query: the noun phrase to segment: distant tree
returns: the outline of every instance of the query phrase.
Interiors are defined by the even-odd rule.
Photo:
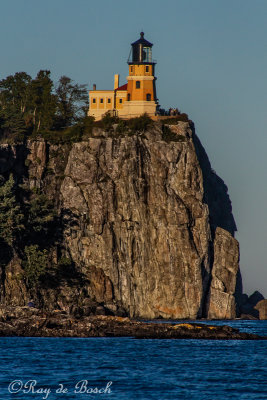
[[[22,114],[26,113],[29,109],[31,100],[30,89],[31,77],[24,72],[19,72],[12,76],[8,76],[7,78],[0,81],[0,105],[3,110],[8,109],[13,106],[13,110]]]
[[[31,95],[30,91],[31,77],[24,72],[20,72],[12,76],[8,76],[7,78],[0,81],[0,127],[2,135],[6,136],[13,135],[19,136],[25,134],[27,130],[27,125],[25,122],[30,112],[31,102]]]
[[[12,174],[11,174],[8,181],[0,186],[0,238],[7,244],[13,248],[16,241],[24,229],[24,216],[19,203],[17,202],[15,194],[15,184],[14,179]]]
[[[10,135],[15,139],[23,139],[24,135],[27,131],[27,126],[26,126],[24,117],[22,113],[17,111],[15,107],[15,106],[8,107],[10,108],[0,110],[0,129],[3,137],[9,137]]]
[[[54,89],[53,82],[50,77],[50,71],[46,70],[40,70],[34,80],[29,75],[24,72],[17,73],[13,76],[9,76],[0,82],[0,117],[2,121],[1,127],[6,130],[10,134],[26,131],[28,126],[32,126],[37,133],[41,129],[49,129],[53,126],[56,110],[56,95],[53,93]]]
[[[75,84],[69,77],[62,76],[55,87],[48,70],[40,70],[34,79],[24,72],[19,72],[0,81],[0,135],[5,137],[9,136],[23,138],[27,134],[60,129],[72,126],[83,119],[86,115],[88,107],[88,95],[86,85]]]
[[[31,82],[31,97],[32,119],[34,130],[38,132],[40,130],[47,130],[51,129],[54,123],[56,111],[57,99],[53,91],[53,82],[50,77],[50,71],[46,70],[40,70],[37,75],[35,79]]]
[[[59,80],[55,90],[57,96],[58,106],[57,113],[57,117],[58,125],[62,127],[66,127],[71,125],[79,120],[85,116],[88,108],[88,94],[87,90],[86,85],[80,84],[74,84],[72,80],[68,77],[62,76]]]

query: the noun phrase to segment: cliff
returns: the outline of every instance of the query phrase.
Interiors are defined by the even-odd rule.
[[[1,288],[1,304],[24,306],[31,296],[40,307],[51,310],[56,308],[86,315],[102,313],[144,318],[234,318],[236,314],[237,281],[239,276],[239,246],[233,235],[236,229],[226,186],[211,168],[208,158],[190,123],[181,121],[174,125],[164,125],[155,122],[147,130],[129,134],[116,133],[116,129],[107,132],[99,128],[94,128],[91,135],[82,142],[62,144],[49,143],[41,139],[31,140],[23,145],[0,145],[0,172],[6,179],[12,172],[17,183],[32,190],[38,189],[54,202],[60,227],[55,233],[49,255],[53,273],[47,274],[34,290],[28,287],[19,251],[2,267]],[[72,263],[64,268],[60,262],[63,256]]]

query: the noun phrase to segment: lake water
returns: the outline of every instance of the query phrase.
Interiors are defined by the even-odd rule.
[[[174,400],[179,399],[188,400],[218,400],[229,399],[260,400],[267,399],[267,341],[228,341],[198,340],[138,340],[130,338],[0,338],[1,355],[0,372],[0,400],[16,399],[20,400],[43,399],[69,399],[82,400],[86,399],[127,400]],[[227,324],[239,328],[244,331],[267,335],[267,321],[218,321],[211,324]]]

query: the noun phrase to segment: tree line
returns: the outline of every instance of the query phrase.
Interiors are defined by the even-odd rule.
[[[60,230],[60,222],[52,202],[46,196],[36,189],[32,190],[27,189],[22,185],[17,185],[11,173],[8,180],[4,181],[4,177],[0,176],[0,249],[1,253],[0,270],[4,271],[6,266],[13,257],[19,257],[22,261],[22,265],[24,269],[24,278],[28,287],[34,287],[38,280],[47,270],[49,263],[49,254],[48,250],[55,245],[58,230]]]
[[[86,85],[74,83],[68,76],[62,76],[57,83],[52,82],[50,70],[40,70],[34,79],[25,72],[18,72],[0,81],[0,137],[10,137],[10,136],[22,138],[26,135],[54,130],[56,131],[64,129],[74,125],[85,117],[88,109],[88,94]]]

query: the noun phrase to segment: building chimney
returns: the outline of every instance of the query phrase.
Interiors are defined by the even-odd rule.
[[[95,92],[96,88],[96,84],[93,84],[93,89]]]
[[[114,90],[116,90],[119,86],[119,74],[115,74],[114,77]]]

